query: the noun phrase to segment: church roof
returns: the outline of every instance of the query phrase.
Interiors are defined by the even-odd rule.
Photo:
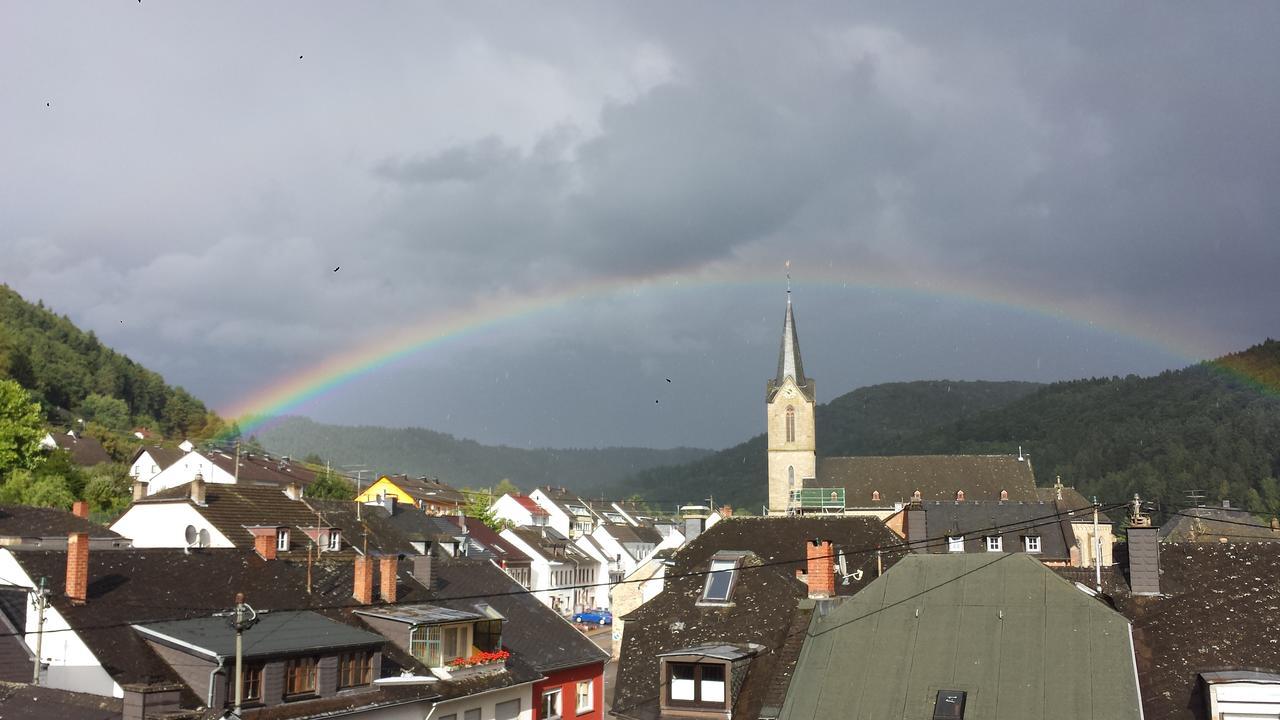
[[[955,501],[957,491],[964,491],[966,500],[1000,500],[1034,502],[1039,500],[1030,464],[1012,455],[928,455],[924,456],[871,456],[818,458],[816,480],[805,480],[805,487],[845,488],[848,507],[892,507],[897,503],[909,502],[916,491],[921,491],[920,499],[927,501]],[[1008,493],[1006,498],[1000,497],[1002,489]]]
[[[769,394],[771,398],[775,390],[783,384],[789,376],[810,400],[813,396],[813,385],[804,373],[795,319],[789,291],[788,291],[783,333],[781,342],[776,377],[769,383]]]

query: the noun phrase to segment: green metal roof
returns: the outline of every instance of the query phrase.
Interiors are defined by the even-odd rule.
[[[386,641],[383,637],[330,619],[311,611],[280,611],[259,613],[257,623],[243,633],[243,656],[249,658],[295,653],[359,647],[377,647]],[[230,618],[224,617],[204,617],[194,619],[133,625],[134,629],[148,637],[211,658],[234,657],[235,635]]]
[[[973,554],[908,556],[867,587],[811,625],[779,720],[802,720],[831,718],[929,720],[939,690],[966,691],[965,718],[989,720],[1137,720],[1141,713],[1128,620],[1024,554]]]

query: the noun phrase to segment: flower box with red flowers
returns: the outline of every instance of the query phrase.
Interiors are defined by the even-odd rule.
[[[457,657],[447,662],[447,666],[451,671],[469,668],[501,664],[511,656],[510,652],[505,650],[483,651],[477,652],[468,657]]]

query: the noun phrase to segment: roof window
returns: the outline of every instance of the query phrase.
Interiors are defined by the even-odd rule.
[[[701,600],[702,602],[721,603],[728,602],[735,584],[739,561],[737,557],[712,557]]]
[[[953,690],[940,690],[937,694],[931,720],[963,720],[967,693],[963,691]]]
[[[964,552],[964,540],[963,536],[948,536],[948,552]]]

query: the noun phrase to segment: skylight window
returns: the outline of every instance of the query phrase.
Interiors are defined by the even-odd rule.
[[[1002,537],[997,535],[994,536],[988,536],[986,539],[986,548],[988,552],[1002,552]]]
[[[710,571],[707,577],[702,598],[703,602],[728,602],[735,582],[738,560],[731,558],[712,558],[710,565]]]
[[[948,552],[964,552],[964,540],[963,536],[950,536],[948,539]]]

